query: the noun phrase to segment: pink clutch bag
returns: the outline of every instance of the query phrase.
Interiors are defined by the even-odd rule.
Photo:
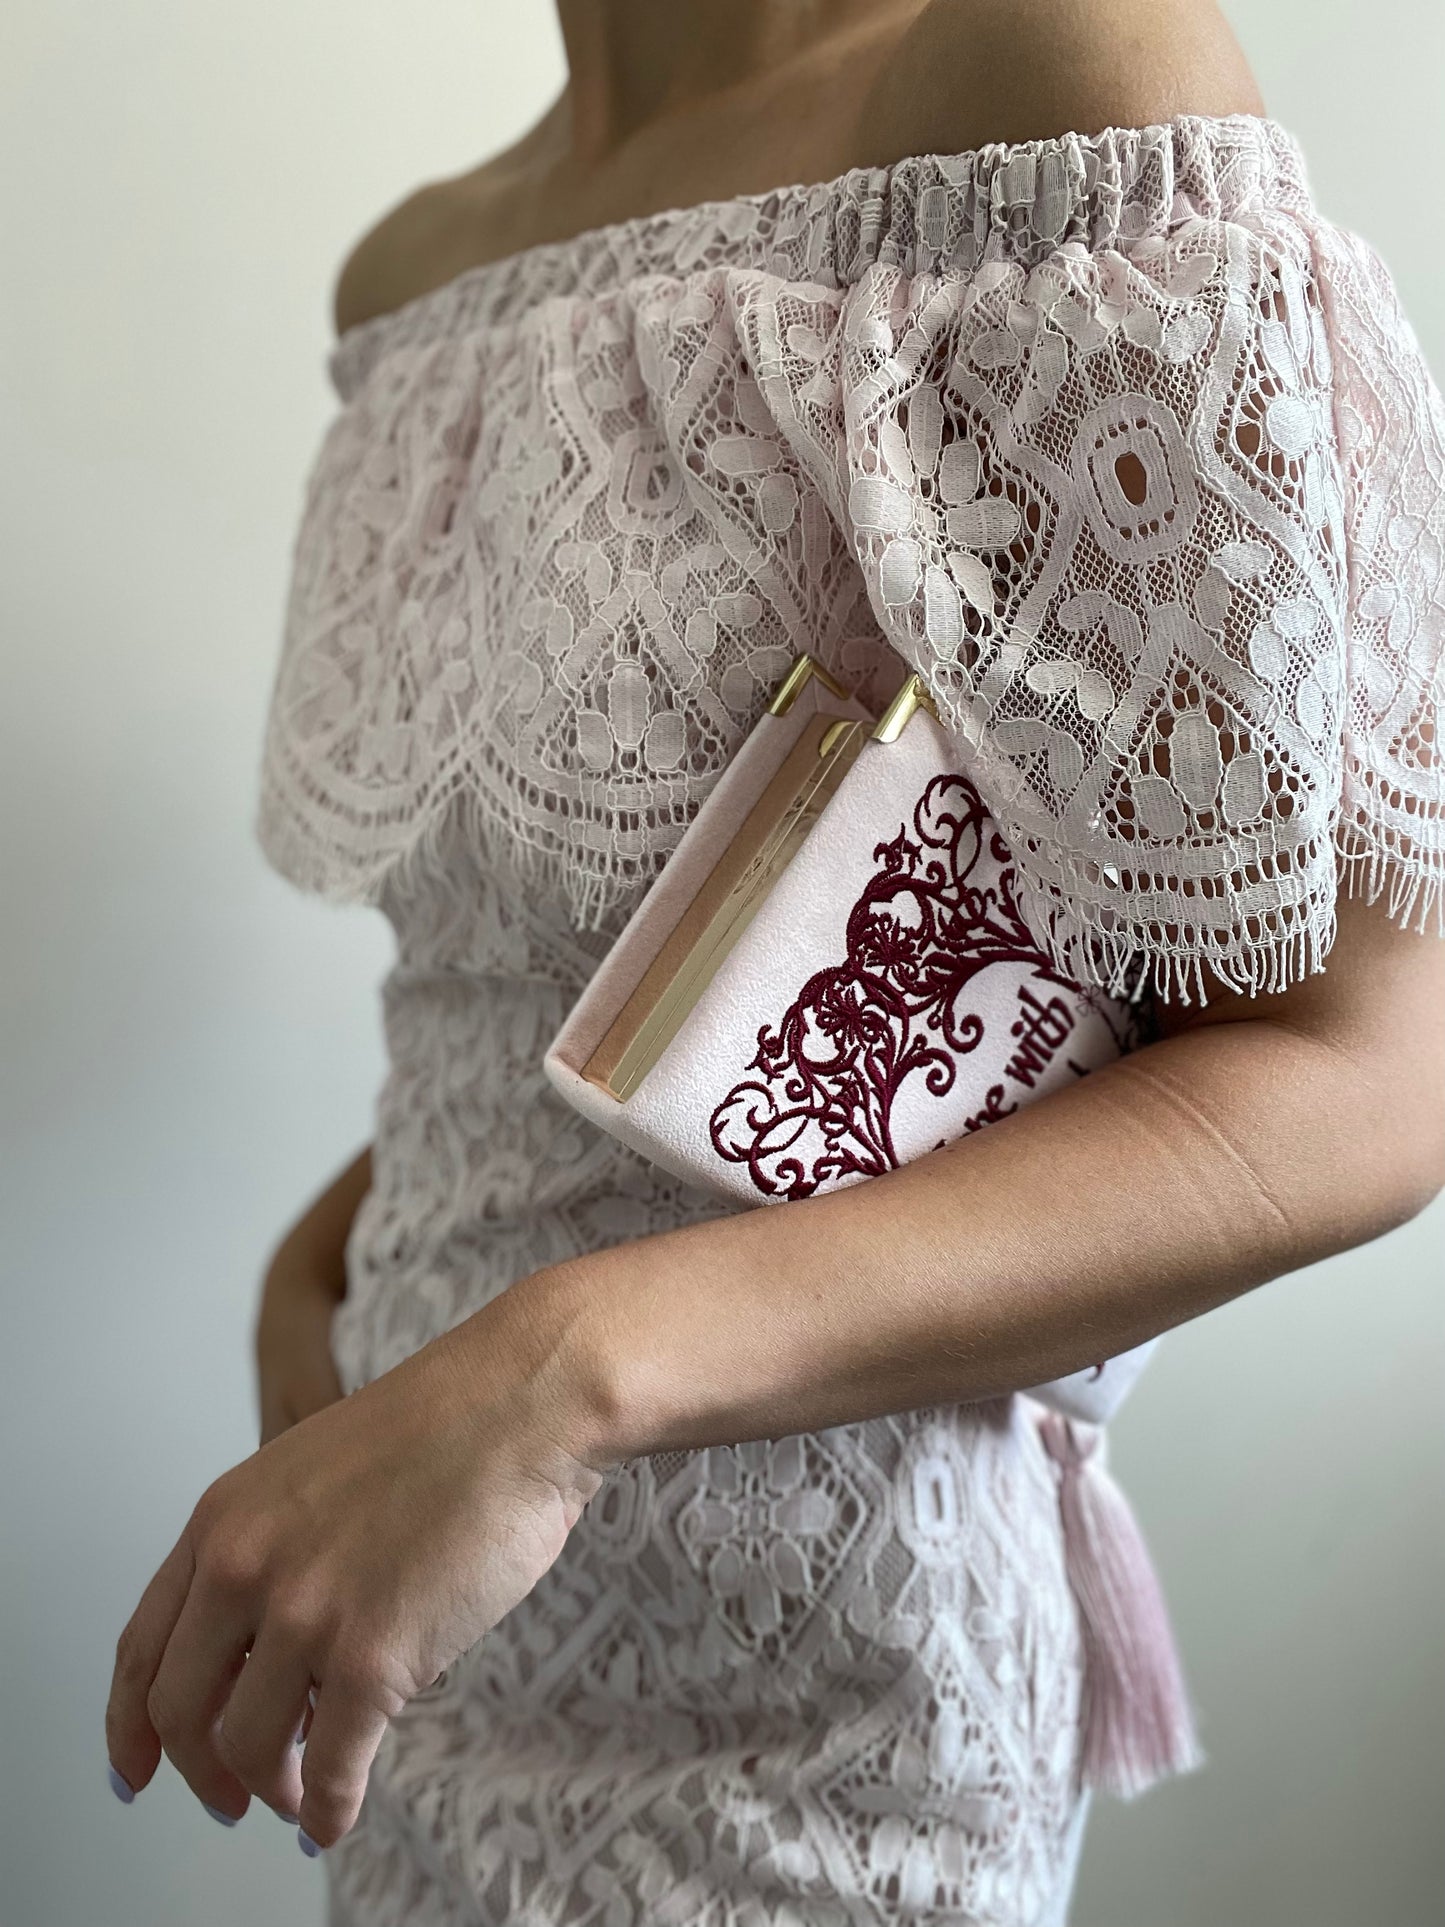
[[[550,1082],[582,1115],[658,1164],[739,1204],[778,1204],[869,1178],[1000,1118],[1144,1042],[1137,1007],[1062,976],[1023,921],[1015,902],[1011,856],[913,674],[877,720],[807,655],[797,660],[550,1044],[543,1063]],[[1063,1415],[1103,1424],[1117,1411],[1157,1340],[1029,1392]]]

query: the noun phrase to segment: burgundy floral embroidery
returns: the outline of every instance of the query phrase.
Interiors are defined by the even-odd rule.
[[[967,992],[979,974],[1000,963],[1025,964],[1032,974],[1020,991],[1008,1077],[1029,1089],[1073,1028],[1076,1010],[1050,986],[1103,1011],[1119,1031],[1108,1001],[1058,972],[1025,923],[1015,901],[1013,859],[973,785],[962,774],[945,773],[932,778],[897,837],[874,850],[880,865],[848,915],[845,961],[813,974],[775,1028],[761,1027],[750,1078],[735,1085],[710,1116],[711,1139],[721,1158],[747,1165],[752,1182],[764,1196],[804,1198],[831,1181],[878,1174],[899,1164],[891,1129],[893,1106],[907,1079],[921,1077],[930,1096],[943,1097],[955,1083],[959,1059],[978,1049],[985,1027]],[[969,1132],[1016,1109],[998,1083],[963,1128]],[[999,868],[988,884],[974,878],[985,850]]]

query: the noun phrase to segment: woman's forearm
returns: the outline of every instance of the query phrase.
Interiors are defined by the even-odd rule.
[[[1262,1282],[1377,1235],[1415,1214],[1440,1185],[1440,1130],[1411,1117],[1412,1089],[1396,1092],[1386,1071],[1290,1024],[1226,1022],[1168,1037],[1031,1106],[896,1171],[820,1197],[697,1224],[541,1272],[494,1303],[497,1316],[527,1321],[528,1341],[548,1354],[580,1455],[596,1466],[651,1452],[812,1430],[921,1406],[973,1400],[1044,1382],[1125,1350]]]

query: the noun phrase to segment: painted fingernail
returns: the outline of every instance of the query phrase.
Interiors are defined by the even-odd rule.
[[[301,1852],[308,1857],[318,1857],[323,1849],[302,1829],[298,1827],[297,1834],[298,1842]]]
[[[280,1810],[274,1810],[283,1822],[294,1826],[298,1824],[299,1816],[295,1813],[287,1812]]]
[[[202,1804],[206,1813],[219,1823],[227,1827],[233,1827],[238,1824],[238,1817],[230,1815],[203,1802]]]
[[[111,1789],[118,1799],[125,1804],[131,1804],[135,1797],[135,1790],[113,1764],[108,1764],[108,1776]]]

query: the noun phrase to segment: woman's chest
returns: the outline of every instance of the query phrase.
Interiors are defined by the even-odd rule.
[[[482,848],[585,926],[617,920],[652,878],[794,657],[805,649],[876,696],[897,680],[897,658],[881,638],[848,542],[771,422],[756,382],[735,351],[722,353],[723,289],[704,280],[682,305],[674,285],[591,302],[545,302],[525,326],[421,344],[389,355],[334,426],[314,475],[301,531],[267,760],[269,787],[288,787],[298,817],[323,815],[338,858],[378,874],[446,809],[462,811]]]

